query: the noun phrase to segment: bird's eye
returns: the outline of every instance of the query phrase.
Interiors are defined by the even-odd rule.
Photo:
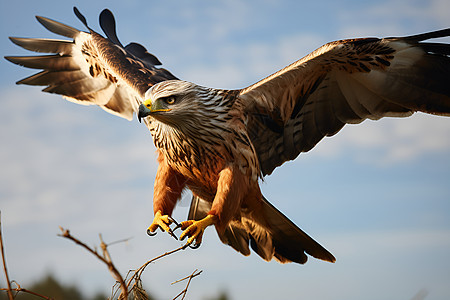
[[[171,96],[169,98],[168,96],[165,100],[166,103],[170,105],[174,104],[175,102],[175,97]]]

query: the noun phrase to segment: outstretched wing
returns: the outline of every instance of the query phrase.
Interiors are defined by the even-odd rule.
[[[115,21],[111,12],[105,8],[100,15],[100,24],[108,38],[103,37],[88,27],[85,19],[75,7],[75,14],[88,28],[89,32],[80,31],[64,24],[42,17],[37,17],[38,21],[51,32],[73,39],[71,40],[64,40],[29,38],[10,38],[12,42],[28,50],[54,54],[37,56],[5,57],[9,61],[22,66],[34,69],[42,69],[41,72],[16,82],[20,84],[47,86],[43,91],[63,95],[66,99],[80,104],[89,105],[96,104],[111,113],[131,120],[148,88],[161,81],[175,79],[177,78],[167,70],[154,67],[161,64],[157,58],[151,54],[142,46],[135,42],[123,47],[116,35]]]
[[[417,111],[441,115],[450,115],[450,44],[423,42],[428,39],[450,36],[450,28],[428,33],[400,38],[368,38],[337,41],[326,44],[300,60],[259,82],[241,91],[240,97],[245,104],[248,117],[248,131],[259,158],[261,169],[264,175],[270,174],[278,166],[289,160],[295,159],[300,153],[310,151],[323,137],[335,135],[346,123],[359,123],[368,118],[376,120],[386,116],[397,117],[409,116]]]

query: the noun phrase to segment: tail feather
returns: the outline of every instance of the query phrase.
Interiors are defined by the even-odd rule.
[[[250,254],[250,247],[261,257],[268,262],[273,258],[282,263],[294,262],[304,264],[307,260],[306,253],[316,258],[331,262],[335,262],[335,257],[328,251],[314,240],[291,221],[272,205],[263,197],[261,205],[258,210],[254,210],[250,213],[241,212],[241,218],[231,222],[223,233],[219,233],[219,237],[223,243],[229,245],[237,251],[246,256]],[[189,213],[188,219],[198,220],[204,218],[211,207],[211,203],[197,197],[193,197]]]
[[[250,255],[249,242],[250,236],[247,230],[242,225],[240,222],[232,222],[226,229],[222,235],[219,235],[219,237],[223,243],[231,246],[237,251],[245,256]]]
[[[272,238],[272,243],[275,250],[275,257],[282,263],[291,261],[301,263],[306,263],[307,258],[304,252],[318,259],[319,259],[331,262],[335,262],[335,257],[328,251],[298,227],[283,214],[278,210],[263,197],[263,202],[264,216],[266,219]]]

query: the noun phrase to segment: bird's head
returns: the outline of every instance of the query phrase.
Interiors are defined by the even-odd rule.
[[[147,117],[151,117],[161,122],[184,132],[189,132],[195,135],[199,134],[198,130],[203,126],[211,125],[215,127],[224,122],[221,120],[226,114],[227,106],[221,105],[224,98],[223,90],[212,89],[196,85],[197,84],[179,80],[171,80],[158,83],[149,89],[145,94],[145,99],[139,107],[138,117],[139,121],[143,118]]]
[[[138,118],[139,122],[143,118],[150,116],[164,123],[171,123],[175,122],[180,118],[193,111],[192,108],[195,102],[198,86],[189,82],[178,80],[172,80],[168,81],[164,81],[155,85],[146,92],[144,101],[139,107]]]
[[[193,141],[200,137],[204,140],[212,140],[221,139],[224,132],[228,132],[227,128],[228,113],[233,102],[226,91],[218,89],[207,88],[188,82],[177,80],[159,82],[145,93],[145,99],[139,107],[138,119],[149,117],[159,122],[160,128],[165,128],[166,136],[169,132],[176,133],[177,137],[183,136],[183,139],[187,138]],[[152,136],[157,139],[162,139],[166,137],[160,136],[158,137]]]

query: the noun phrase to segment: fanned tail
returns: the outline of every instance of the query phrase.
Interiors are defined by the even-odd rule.
[[[251,214],[242,213],[240,220],[232,220],[223,233],[219,233],[219,237],[223,243],[229,245],[237,251],[246,256],[250,255],[250,248],[266,261],[269,261],[274,258],[281,263],[295,262],[302,264],[306,263],[308,254],[318,259],[331,262],[335,262],[335,257],[328,251],[309,236],[272,205],[263,197],[261,204],[258,210],[254,210]],[[188,219],[200,220],[206,216],[211,207],[211,203],[197,197],[193,197],[189,213]]]

